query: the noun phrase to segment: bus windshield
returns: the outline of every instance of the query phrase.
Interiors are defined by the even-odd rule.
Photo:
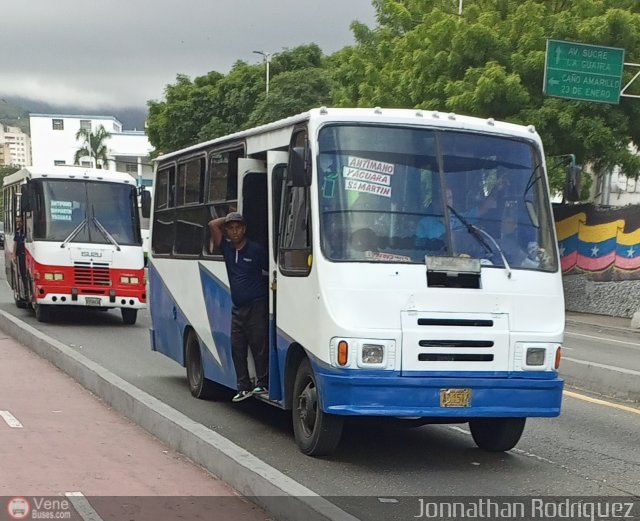
[[[137,195],[135,187],[127,184],[77,180],[61,180],[57,179],[45,180],[33,180],[34,205],[34,224],[33,233],[34,239],[49,241],[64,241],[100,244],[113,244],[112,238],[118,245],[140,245],[140,238],[137,203]],[[84,225],[78,230],[79,225]]]
[[[477,258],[486,266],[504,266],[506,261],[511,268],[557,271],[557,259],[545,177],[539,152],[531,143],[513,138],[469,132],[413,128],[393,126],[331,125],[322,128],[319,135],[318,177],[320,208],[321,245],[324,256],[333,261],[388,262],[423,263],[426,256],[465,256]]]

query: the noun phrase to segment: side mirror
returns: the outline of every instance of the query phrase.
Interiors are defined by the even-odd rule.
[[[307,160],[306,147],[294,147],[290,155],[289,179],[292,181],[292,185],[296,187],[307,187],[311,185],[311,173],[310,164]]]
[[[568,169],[565,192],[565,200],[572,202],[580,201],[580,195],[581,181],[582,169],[579,165],[571,164]]]
[[[21,190],[20,203],[20,210],[22,213],[31,211],[31,188],[28,183],[21,186]]]
[[[143,218],[149,218],[151,211],[151,193],[147,190],[142,190],[140,194],[141,200],[141,212]]]

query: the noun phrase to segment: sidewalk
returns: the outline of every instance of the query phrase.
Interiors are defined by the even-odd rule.
[[[9,496],[22,496],[33,513],[23,518],[31,518],[44,496],[63,502],[66,494],[73,507],[63,519],[134,519],[138,521],[184,518],[197,519],[264,521],[270,519],[260,508],[241,497],[226,484],[164,445],[152,436],[108,407],[76,382],[49,363],[0,331],[0,520],[7,518]],[[16,500],[15,508],[23,508],[22,500]],[[8,519],[23,519],[19,515]]]

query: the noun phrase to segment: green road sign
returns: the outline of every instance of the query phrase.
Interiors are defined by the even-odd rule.
[[[581,100],[610,103],[619,103],[623,66],[624,68],[624,49],[583,44],[549,39],[547,43],[544,83],[543,90],[546,95]]]

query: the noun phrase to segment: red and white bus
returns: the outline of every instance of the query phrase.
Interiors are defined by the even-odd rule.
[[[143,253],[138,210],[138,191],[134,178],[127,174],[113,171],[71,166],[55,166],[48,168],[26,167],[4,179],[3,192],[6,234],[5,265],[7,280],[14,293],[15,304],[21,308],[32,306],[39,321],[49,321],[52,306],[90,306],[104,309],[120,308],[124,324],[136,323],[138,309],[146,307],[146,291]],[[25,234],[25,258],[21,274],[20,262],[12,262],[17,215],[23,218]]]

